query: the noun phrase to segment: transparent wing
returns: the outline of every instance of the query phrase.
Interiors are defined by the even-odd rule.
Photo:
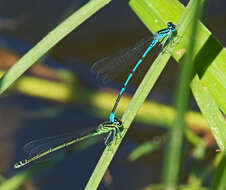
[[[94,64],[91,69],[106,83],[110,80],[114,79],[119,75],[125,70],[129,68],[131,68],[130,70],[133,68],[141,56],[147,48],[151,43],[153,39],[153,37],[149,37],[147,38],[142,40],[135,45],[131,47],[125,49],[111,56],[107,57],[104,58],[94,63]]]
[[[23,150],[29,154],[29,158],[33,157],[43,152],[55,147],[73,140],[74,139],[78,138],[78,132],[74,132],[72,133],[66,133],[62,135],[50,137],[41,138],[41,139],[34,140],[26,144],[23,149],[25,149]]]

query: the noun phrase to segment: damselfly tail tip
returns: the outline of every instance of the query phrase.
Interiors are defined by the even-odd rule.
[[[23,160],[23,161],[16,162],[14,165],[14,168],[17,169],[22,167],[28,163],[28,161],[27,160]]]

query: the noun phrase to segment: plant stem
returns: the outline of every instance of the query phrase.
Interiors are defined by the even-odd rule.
[[[202,11],[201,4],[201,0],[196,0],[194,1],[190,1],[190,6],[193,6],[194,10],[191,15],[192,21],[191,19],[190,25],[192,29],[190,33],[190,42],[188,46],[186,56],[184,60],[180,65],[181,69],[180,68],[178,90],[175,99],[177,113],[172,127],[170,131],[169,147],[167,149],[165,158],[163,176],[164,174],[164,181],[165,189],[170,190],[177,189],[177,183],[179,176],[180,166],[182,151],[183,141],[184,125],[184,115],[185,115],[189,99],[189,84],[191,80],[193,69],[194,62],[193,60],[193,56],[196,39],[198,20],[200,16]]]

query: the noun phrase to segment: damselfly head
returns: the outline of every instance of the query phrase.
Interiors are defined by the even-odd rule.
[[[172,22],[168,22],[167,24],[168,28],[174,32],[175,30],[176,32],[176,24],[175,26]]]
[[[120,119],[116,118],[114,118],[114,124],[120,126],[122,125],[122,121]]]

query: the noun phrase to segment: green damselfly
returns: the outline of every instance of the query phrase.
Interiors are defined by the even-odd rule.
[[[109,145],[112,141],[119,137],[121,132],[123,128],[123,126],[120,120],[116,119],[114,123],[110,122],[105,122],[100,124],[97,128],[97,129],[90,133],[86,135],[76,138],[71,135],[66,134],[64,135],[53,137],[48,137],[36,140],[30,142],[25,145],[26,148],[29,153],[29,158],[25,159],[14,164],[14,168],[20,168],[30,163],[40,159],[52,153],[82,141],[91,137],[97,136],[100,135],[107,134],[107,136],[105,140],[105,145]],[[69,140],[64,142],[63,144],[61,143],[62,139],[67,139],[67,136]]]

